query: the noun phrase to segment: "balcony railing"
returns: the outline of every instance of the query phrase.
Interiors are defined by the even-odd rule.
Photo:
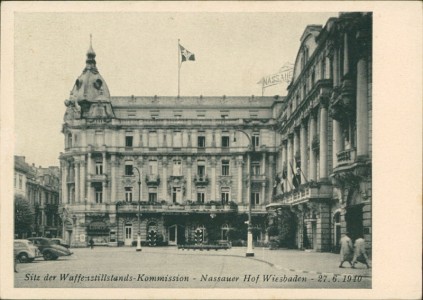
[[[219,213],[242,212],[248,213],[248,205],[217,205],[203,204],[187,205],[165,204],[144,204],[146,203],[140,205],[141,213],[149,212],[172,213]],[[138,213],[138,204],[135,200],[135,202],[126,202],[128,203],[120,202],[117,205],[117,212],[124,213]],[[265,213],[266,209],[265,205],[256,205],[252,207],[252,213]]]
[[[198,175],[198,174],[194,176],[194,183],[198,186],[204,186],[208,185],[209,181],[208,176],[206,175]]]
[[[89,174],[88,176],[88,180],[92,182],[103,182],[107,181],[107,174]]]
[[[251,181],[258,182],[265,182],[266,180],[266,175],[260,174],[255,174],[251,175]]]
[[[313,199],[332,198],[332,185],[329,183],[325,183],[309,182],[302,185],[297,189],[277,195],[273,197],[273,202],[285,204],[292,204],[290,205],[306,202]]]
[[[350,164],[354,162],[356,158],[356,150],[354,149],[349,149],[337,153],[337,159],[338,165],[341,165]]]
[[[145,180],[147,185],[159,185],[160,183],[160,179],[159,175],[155,174],[149,174],[151,175],[146,175],[146,179]]]

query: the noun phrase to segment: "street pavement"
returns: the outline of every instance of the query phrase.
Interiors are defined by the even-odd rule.
[[[122,288],[339,288],[345,289],[362,288],[371,288],[371,270],[362,265],[358,264],[356,269],[350,268],[346,262],[344,268],[338,268],[339,262],[339,256],[331,253],[320,253],[295,250],[270,250],[266,248],[254,248],[255,257],[245,257],[246,248],[237,247],[227,250],[209,251],[179,250],[175,247],[143,247],[142,252],[136,252],[134,247],[109,248],[105,247],[94,247],[94,249],[84,248],[71,249],[75,253],[69,257],[61,257],[55,261],[45,261],[41,258],[36,260],[32,263],[18,264],[18,273],[15,273],[15,287],[20,288]]]

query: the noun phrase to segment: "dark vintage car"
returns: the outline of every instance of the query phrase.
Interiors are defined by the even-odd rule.
[[[52,238],[50,239],[54,244],[62,246],[66,248],[70,248],[70,245],[63,240],[64,239],[56,238]]]
[[[28,238],[28,240],[32,241],[38,248],[42,254],[45,260],[55,260],[60,256],[68,256],[72,255],[72,252],[68,249],[62,246],[56,244],[49,239],[48,238],[40,237],[30,237],[32,238]]]

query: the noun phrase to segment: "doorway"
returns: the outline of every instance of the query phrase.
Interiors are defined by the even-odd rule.
[[[173,196],[172,194],[173,203],[181,203],[182,201],[182,191],[181,187],[173,187]]]
[[[124,242],[125,246],[131,246],[132,244],[133,239],[132,230],[132,224],[126,224],[125,227],[125,238]]]
[[[169,245],[180,245],[185,243],[185,234],[184,227],[180,225],[175,225],[177,224],[173,225],[168,228],[168,241]]]

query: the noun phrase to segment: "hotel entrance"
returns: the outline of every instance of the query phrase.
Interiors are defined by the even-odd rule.
[[[184,244],[185,242],[185,230],[184,226],[178,225],[175,224],[175,225],[170,226],[168,230],[168,241],[169,245],[177,245]]]

